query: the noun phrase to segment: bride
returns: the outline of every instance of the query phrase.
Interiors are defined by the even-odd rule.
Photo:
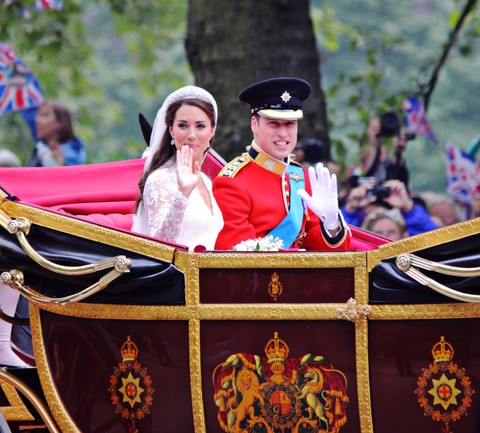
[[[222,214],[212,194],[212,185],[210,179],[201,172],[201,166],[206,153],[213,142],[217,118],[217,104],[212,95],[204,89],[194,86],[186,86],[169,95],[158,112],[155,120],[142,176],[139,182],[140,192],[136,202],[132,231],[167,241],[185,245],[192,251],[197,247],[201,250],[214,248],[216,238],[223,225]]]

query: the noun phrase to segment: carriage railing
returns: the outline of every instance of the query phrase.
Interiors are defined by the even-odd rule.
[[[51,272],[64,275],[75,276],[91,274],[103,270],[113,268],[110,272],[103,276],[95,283],[80,292],[59,298],[47,297],[24,285],[24,277],[21,271],[14,269],[9,272],[3,272],[0,276],[0,282],[18,290],[26,297],[35,302],[45,304],[54,304],[65,305],[70,303],[77,302],[89,297],[102,290],[106,287],[114,280],[125,273],[129,272],[131,267],[131,262],[125,255],[120,255],[89,264],[80,266],[66,266],[55,263],[49,260],[37,252],[30,244],[27,239],[31,224],[29,220],[23,217],[13,219],[0,210],[0,225],[11,234],[16,235],[18,242],[27,255],[38,264]]]
[[[464,293],[450,288],[438,282],[419,271],[416,267],[440,274],[465,278],[470,277],[475,277],[480,276],[480,267],[465,268],[447,265],[430,261],[414,255],[405,253],[398,256],[396,260],[396,264],[397,268],[419,283],[430,288],[439,293],[450,298],[464,302],[480,303],[480,295]]]

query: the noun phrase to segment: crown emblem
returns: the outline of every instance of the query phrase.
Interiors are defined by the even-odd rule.
[[[138,353],[138,349],[136,345],[133,341],[132,342],[129,335],[126,342],[124,342],[122,346],[120,352],[124,363],[125,362],[130,361],[134,361],[137,359]]]
[[[278,333],[276,330],[274,333],[274,337],[268,341],[265,347],[265,352],[268,359],[268,363],[272,363],[279,362],[284,363],[288,357],[289,352],[289,348],[287,344],[283,340],[278,337]]]
[[[282,283],[280,282],[278,274],[274,272],[271,277],[271,280],[268,287],[268,292],[275,302],[282,293],[283,289]]]
[[[146,415],[150,414],[150,408],[153,403],[153,394],[155,390],[152,386],[152,377],[149,375],[147,367],[144,367],[137,359],[139,352],[137,345],[128,336],[126,341],[121,345],[120,352],[123,361],[113,368],[113,372],[110,378],[109,390],[111,402],[115,409],[115,413],[121,415],[122,418],[130,422],[128,431],[137,433],[140,431],[136,425],[137,420],[143,419]]]
[[[452,345],[445,341],[444,336],[441,336],[441,340],[434,345],[431,352],[435,362],[450,362],[453,358],[454,351]]]

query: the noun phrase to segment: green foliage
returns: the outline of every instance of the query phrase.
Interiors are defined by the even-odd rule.
[[[34,6],[34,1],[13,1],[10,5],[0,4],[0,40],[11,42],[17,55],[21,59],[34,71],[47,98],[54,99],[62,97],[62,88],[68,89],[71,94],[83,94],[86,86],[82,71],[91,67],[88,61],[93,52],[88,45],[83,27],[76,25],[76,18],[81,10],[78,2],[66,2],[65,8],[61,11],[35,11]],[[32,139],[19,113],[13,113],[0,117],[0,136],[3,146],[13,149],[23,161],[29,156],[32,146]]]
[[[359,145],[363,142],[367,119],[388,109],[395,109],[401,114],[401,104],[406,96],[419,94],[425,87],[442,53],[443,48],[461,15],[461,10],[467,1],[449,1],[445,2],[400,0],[340,2],[325,0],[318,1],[312,0],[312,15],[317,31],[317,40],[323,60],[322,67],[323,86],[327,96],[330,133],[333,145],[332,153],[337,160],[346,166],[358,163]],[[478,34],[479,24],[476,14],[470,13],[454,49],[440,74],[427,114],[430,124],[443,145],[448,141],[452,141],[465,148],[472,137],[478,133],[478,107],[475,100],[476,74],[480,65],[478,56],[472,56],[479,48]],[[428,189],[443,193],[445,182],[443,175],[445,168],[444,155],[429,140],[419,138],[409,143],[407,158],[415,190]]]
[[[62,11],[34,11],[34,1],[14,1],[9,5],[0,2],[0,40],[12,42],[17,56],[25,62],[35,74],[46,98],[62,100],[71,108],[75,115],[75,131],[87,144],[89,163],[137,157],[145,147],[138,123],[138,112],[143,112],[151,122],[165,95],[175,88],[192,80],[183,47],[187,6],[186,1],[125,0],[93,1],[67,0]],[[15,151],[24,163],[30,154],[33,142],[28,130],[19,113],[11,113],[0,117],[0,138],[2,145]],[[25,6],[30,11],[26,14],[22,12]]]
[[[34,11],[34,0],[14,0],[9,6],[0,0],[0,40],[11,41],[17,54],[35,73],[47,98],[64,100],[75,112],[77,134],[87,143],[90,163],[138,156],[144,147],[137,119],[140,110],[151,122],[165,95],[175,88],[194,81],[185,55],[184,44],[188,3],[184,0],[67,0],[62,11]],[[327,97],[329,129],[335,158],[346,166],[356,163],[368,118],[390,108],[400,109],[403,99],[424,89],[451,33],[461,18],[461,12],[467,0],[449,0],[441,2],[433,0],[367,0],[348,2],[329,0],[311,0],[311,15],[322,60],[322,84]],[[428,109],[428,120],[442,142],[452,141],[463,147],[478,133],[477,72],[480,67],[479,45],[480,25],[478,14],[471,12],[440,75]],[[429,141],[418,139],[408,145],[407,159],[412,171],[414,186],[419,189],[443,190],[443,182],[439,173],[445,172],[443,156]],[[19,112],[0,116],[0,138],[2,145],[16,151],[23,160],[29,156],[33,143]]]

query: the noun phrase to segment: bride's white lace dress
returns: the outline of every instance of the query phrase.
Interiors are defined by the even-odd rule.
[[[212,184],[209,178],[202,173],[202,178],[209,192],[212,205],[212,212],[199,193],[198,187],[194,189],[188,199],[178,191],[176,168],[173,164],[158,169],[151,173],[146,182],[143,195],[143,199],[139,211],[135,216],[132,231],[160,239],[177,243],[188,246],[191,251],[198,245],[202,245],[208,250],[213,250],[217,236],[223,225],[222,215],[212,193]]]

